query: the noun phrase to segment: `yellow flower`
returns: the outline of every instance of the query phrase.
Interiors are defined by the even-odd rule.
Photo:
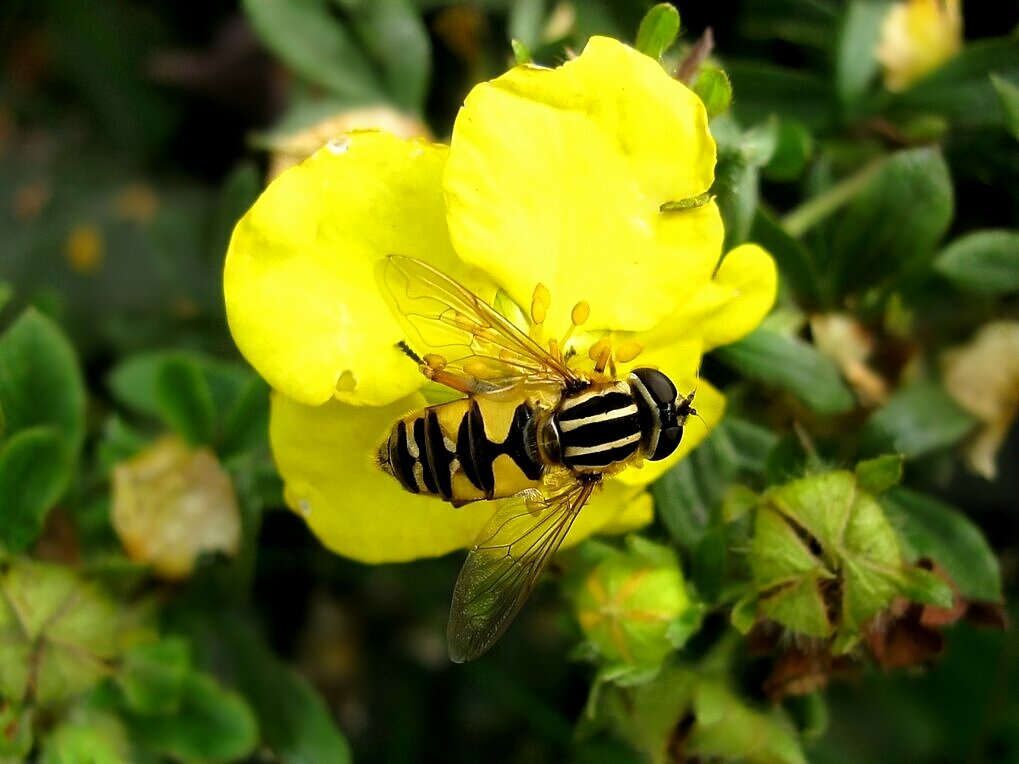
[[[645,348],[635,363],[660,367],[685,391],[696,389],[702,421],[690,420],[682,445],[671,458],[613,478],[580,515],[566,544],[596,532],[620,532],[649,522],[652,502],[644,487],[696,445],[723,414],[724,397],[697,374],[703,352],[744,335],[757,325],[773,303],[777,277],[771,257],[754,245],[740,246],[720,261],[723,228],[716,204],[663,213],[661,205],[703,195],[712,184],[715,152],[703,106],[691,91],[667,75],[657,62],[611,39],[595,37],[579,57],[555,69],[524,65],[473,89],[458,115],[449,147],[370,131],[353,132],[333,142],[274,181],[236,227],[227,257],[224,280],[228,322],[240,350],[273,387],[270,438],[289,506],[301,513],[326,546],[349,557],[376,563],[436,555],[469,545],[493,512],[485,501],[457,509],[440,501],[407,493],[370,458],[397,418],[424,405],[432,391],[413,363],[395,347],[403,334],[378,290],[374,274],[377,261],[391,252],[420,257],[511,313],[529,303],[536,283],[547,285],[553,299],[545,324],[554,337],[567,327],[572,306],[583,299],[591,305],[590,320],[572,342],[581,356],[598,337],[637,341]]]
[[[885,86],[892,91],[902,91],[942,64],[958,52],[962,44],[961,0],[906,0],[891,7],[882,22],[881,38],[876,54],[884,69]]]

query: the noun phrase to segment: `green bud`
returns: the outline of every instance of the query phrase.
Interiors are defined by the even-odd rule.
[[[693,85],[693,89],[703,103],[710,119],[727,111],[731,105],[733,94],[732,85],[726,72],[722,69],[704,66],[700,69],[696,80]]]
[[[522,65],[531,63],[533,59],[531,52],[527,45],[521,41],[516,39],[512,39],[511,44],[514,60],[517,65]]]
[[[679,32],[680,24],[680,16],[675,7],[669,3],[659,3],[648,10],[640,24],[635,42],[635,48],[651,58],[660,59],[665,52],[675,40]]]
[[[671,548],[653,543],[639,537],[630,537],[626,551],[614,551],[594,566],[581,583],[574,599],[578,619],[590,646],[606,662],[637,667],[656,667],[694,631],[699,621],[699,609],[692,604],[675,553]]]
[[[57,727],[45,742],[40,764],[68,764],[76,762],[89,762],[93,764],[116,764],[127,760],[130,747],[127,734],[120,720],[109,714],[93,712],[78,715]]]

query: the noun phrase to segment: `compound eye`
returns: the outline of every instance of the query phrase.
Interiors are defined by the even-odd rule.
[[[647,368],[634,369],[632,373],[638,377],[654,400],[657,406],[662,407],[676,401],[678,396],[677,389],[669,378],[663,373],[655,369]]]
[[[672,454],[676,449],[681,441],[683,433],[683,426],[665,427],[660,432],[658,442],[654,452],[648,459],[652,461],[657,461],[665,458]]]

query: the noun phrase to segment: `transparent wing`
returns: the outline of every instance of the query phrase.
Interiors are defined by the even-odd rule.
[[[459,284],[422,261],[407,256],[391,255],[382,262],[380,278],[393,308],[403,327],[411,347],[420,352],[437,354],[445,360],[443,371],[465,378],[480,380],[483,388],[498,389],[522,382],[534,384],[553,382],[558,385],[576,381],[576,376],[563,361],[554,357],[491,306]]]
[[[595,483],[573,482],[549,495],[517,496],[502,500],[493,518],[482,531],[467,558],[455,585],[447,631],[448,650],[451,660],[458,663],[473,659],[488,650],[505,631],[533,589],[538,578],[565,538],[575,518],[594,490]]]

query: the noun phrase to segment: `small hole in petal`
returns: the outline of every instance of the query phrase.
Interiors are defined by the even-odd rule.
[[[357,382],[354,376],[350,370],[345,370],[338,378],[335,387],[336,392],[345,393],[353,392],[357,386]]]
[[[300,513],[305,519],[309,518],[312,512],[312,507],[310,502],[306,499],[300,499],[298,502],[298,509]]]
[[[351,141],[348,136],[337,138],[331,140],[326,144],[329,151],[336,155],[344,154],[348,151]]]

